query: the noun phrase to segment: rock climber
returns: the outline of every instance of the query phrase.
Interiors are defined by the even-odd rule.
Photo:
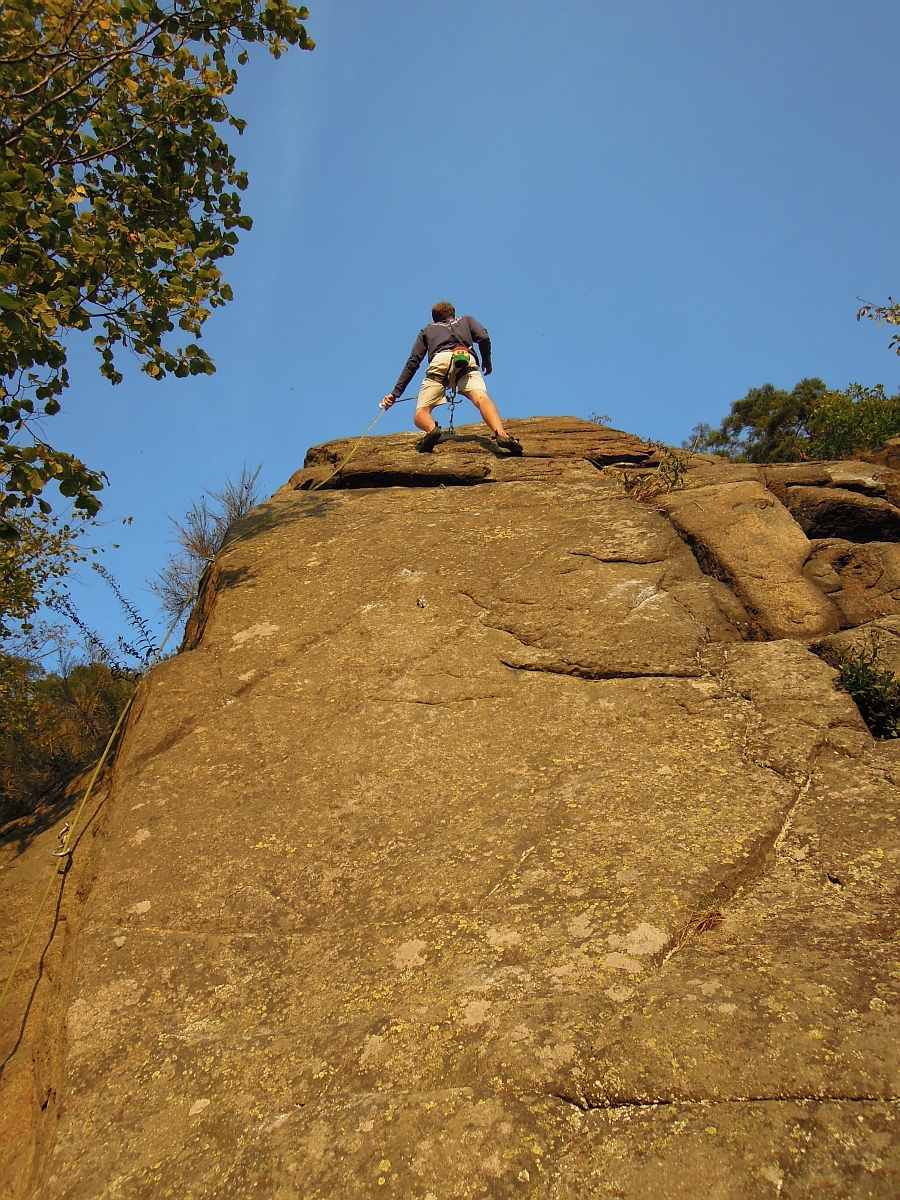
[[[400,398],[427,353],[428,365],[417,399],[414,424],[425,433],[418,446],[420,452],[432,452],[444,432],[432,415],[432,409],[446,402],[445,388],[454,387],[473,403],[492,432],[496,445],[514,455],[522,455],[522,443],[506,432],[499,411],[487,393],[484,377],[492,372],[490,339],[487,330],[471,315],[457,318],[453,304],[443,301],[432,307],[432,323],[422,329],[415,340],[412,351],[392,393],[384,397],[380,405],[386,411]],[[481,371],[473,348],[476,341],[481,352],[482,362]]]

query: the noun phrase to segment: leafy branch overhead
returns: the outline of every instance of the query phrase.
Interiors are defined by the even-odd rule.
[[[900,303],[895,302],[892,297],[888,297],[888,305],[880,306],[864,303],[857,313],[857,322],[864,318],[875,321],[878,326],[884,323],[895,327],[900,327]],[[900,332],[893,334],[889,346],[900,356]]]
[[[218,264],[233,253],[240,231],[251,227],[239,196],[248,184],[219,128],[226,124],[240,134],[245,124],[228,110],[228,100],[251,43],[263,43],[276,58],[290,45],[313,49],[304,25],[308,12],[283,0],[102,0],[6,0],[0,9],[0,474],[0,536],[16,534],[9,524],[17,509],[29,508],[50,480],[86,514],[97,512],[103,474],[47,444],[41,434],[41,418],[57,413],[67,383],[65,336],[70,330],[93,331],[102,374],[119,383],[121,351],[132,352],[152,379],[213,373],[214,364],[197,343],[208,315],[233,297]],[[167,336],[177,329],[184,335],[176,345]]]

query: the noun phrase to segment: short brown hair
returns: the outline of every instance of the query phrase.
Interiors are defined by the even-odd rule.
[[[439,322],[451,320],[455,317],[456,313],[453,305],[446,301],[442,301],[435,304],[432,309],[432,318],[434,322]]]

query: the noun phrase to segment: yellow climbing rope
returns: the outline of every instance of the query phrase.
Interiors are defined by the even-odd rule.
[[[387,409],[383,409],[362,434],[355,442],[347,455],[334,469],[327,477],[305,491],[310,492],[317,490],[322,487],[337,475],[346,465],[355,453],[359,446],[378,422],[386,415]]]
[[[72,852],[73,839],[85,807],[136,696],[136,689],[123,708],[112,731],[101,756],[94,769],[73,821],[64,828],[60,846],[53,854],[59,859],[57,870],[51,873],[47,885],[22,945],[0,995],[0,1009],[4,1002],[36,928],[58,874],[64,874],[68,860]],[[190,597],[179,612],[142,676],[143,679],[157,663],[188,606],[192,603],[202,580],[205,570]]]
[[[47,885],[22,945],[0,995],[0,1009],[11,988],[15,976],[26,952],[50,894],[54,881],[59,874],[64,874],[68,860],[73,852],[73,838],[87,803],[134,701],[136,690],[124,706],[92,774],[72,822],[64,828],[60,846],[54,854],[59,860],[57,870],[50,874]],[[142,680],[158,662],[167,644],[188,607],[193,603],[203,579],[212,564],[212,560],[201,575],[190,597],[182,607],[144,673]],[[354,443],[347,455],[328,476],[311,487],[308,491],[318,490],[336,476],[348,463],[362,442],[388,410],[383,409]],[[232,541],[225,549],[234,546]]]

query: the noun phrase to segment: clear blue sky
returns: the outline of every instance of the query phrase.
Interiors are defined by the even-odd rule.
[[[231,107],[249,123],[235,148],[251,179],[245,206],[256,222],[226,269],[236,300],[209,320],[204,341],[219,369],[210,379],[153,383],[131,367],[117,389],[99,378],[88,346],[72,343],[73,386],[47,435],[109,474],[105,516],[134,516],[133,527],[108,532],[122,546],[104,556],[127,592],[152,614],[155,599],[142,588],[168,551],[167,519],[247,462],[260,463],[267,495],[285,481],[313,443],[362,431],[393,384],[433,301],[446,298],[487,325],[495,348],[491,392],[505,415],[608,413],[614,426],[678,444],[699,420],[716,423],[748,388],[769,381],[788,388],[805,375],[821,375],[829,385],[900,383],[900,360],[887,349],[888,333],[854,320],[858,296],[880,302],[900,289],[896,203],[900,182],[897,149],[900,10],[895,0],[763,0],[747,5],[691,0],[533,2],[310,0],[314,53],[292,52],[276,63],[260,50],[252,57]],[[118,622],[98,582],[75,590],[76,604],[100,627]],[[379,425],[381,433],[411,427],[409,405],[398,405]]]

